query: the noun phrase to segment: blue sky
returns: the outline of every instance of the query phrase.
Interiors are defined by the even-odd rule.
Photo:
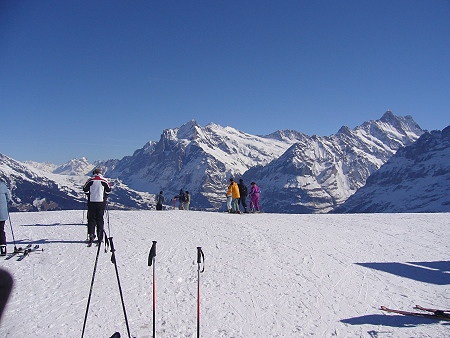
[[[146,1],[1,0],[0,5],[0,95],[1,133],[0,152],[17,160],[49,161],[58,164],[84,156],[91,161],[122,157],[131,154],[150,140],[158,141],[164,129],[178,127],[194,118],[202,127],[210,122],[235,128],[253,134],[264,135],[279,129],[293,129],[311,135],[327,136],[337,132],[343,124],[353,128],[365,121],[379,119],[388,108],[400,116],[411,115],[423,129],[444,129],[450,122],[450,1],[440,0],[274,1],[217,0],[211,1]]]

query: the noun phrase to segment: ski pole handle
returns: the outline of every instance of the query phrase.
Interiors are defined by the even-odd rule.
[[[200,272],[200,265],[202,262],[202,261],[204,262],[204,254],[201,247],[197,247],[197,258],[198,268]],[[201,272],[204,272],[204,263],[203,264],[203,270],[202,268]]]
[[[155,258],[156,254],[156,245],[157,241],[152,241],[153,243],[149,253],[148,260],[148,266],[151,266],[154,258]]]

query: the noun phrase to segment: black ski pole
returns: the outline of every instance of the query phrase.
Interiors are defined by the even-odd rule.
[[[14,252],[17,252],[18,250],[17,248],[14,234],[11,220],[9,213],[8,211],[8,217],[10,225],[10,227],[12,235],[14,246]]]
[[[81,337],[83,338],[84,336],[85,328],[87,320],[88,312],[91,298],[95,277],[97,266],[98,260],[101,244],[101,242],[100,242],[97,248],[96,258],[95,261],[94,268],[91,281],[90,288],[87,305],[85,314],[83,328]]]
[[[156,245],[157,241],[153,241],[153,243],[149,253],[148,260],[148,266],[152,266],[153,263],[153,285],[152,283],[153,291],[153,338],[155,338],[155,320],[156,300],[156,293],[155,272],[155,265],[156,249]]]
[[[128,321],[123,295],[118,271],[117,262],[116,264],[115,250],[112,237],[109,237],[109,239],[110,249],[112,254],[111,258],[111,262],[114,264],[118,285],[120,295],[122,304],[123,311],[127,329],[128,337],[131,338],[131,336]]]
[[[106,213],[107,217],[108,233],[110,237],[111,235],[110,223],[109,210],[108,201],[106,198]]]
[[[197,253],[198,273],[198,283],[197,304],[197,338],[201,337],[200,336],[200,273],[204,273],[204,263],[202,268],[201,270],[202,261],[204,262],[204,256],[203,252],[201,247],[197,247]]]

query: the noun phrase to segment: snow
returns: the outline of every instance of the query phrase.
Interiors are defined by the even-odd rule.
[[[221,213],[173,210],[165,211],[121,211],[111,210],[105,226],[114,240],[118,270],[132,337],[152,337],[152,267],[148,267],[148,254],[153,240],[157,241],[157,254],[155,262],[156,296],[156,337],[195,337],[197,328],[197,286],[198,280],[197,247],[201,246],[205,255],[205,271],[200,275],[201,337],[444,337],[450,335],[448,322],[385,313],[379,310],[380,305],[408,310],[417,304],[442,308],[450,308],[450,278],[448,214],[389,214],[317,215],[261,214],[236,215]],[[10,272],[15,280],[15,286],[0,324],[0,337],[80,337],[89,293],[96,252],[96,247],[87,248],[83,241],[86,237],[86,227],[82,225],[85,214],[81,211],[56,211],[35,213],[11,213],[11,219],[17,246],[24,246],[30,242],[41,245],[43,252],[34,252],[22,261],[0,259],[0,266]],[[114,266],[102,248],[99,258],[84,337],[108,337],[117,331],[127,335]],[[14,248],[7,223],[8,251]]]

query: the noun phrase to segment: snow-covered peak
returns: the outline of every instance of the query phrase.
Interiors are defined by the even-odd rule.
[[[83,158],[77,159],[75,158],[60,166],[53,171],[53,173],[57,174],[66,175],[85,175],[92,171],[94,169],[95,165],[90,163],[89,162],[85,157],[81,157]]]
[[[183,139],[191,140],[196,138],[199,127],[200,128],[196,121],[192,120],[178,128],[176,134],[178,139],[182,140]]]

